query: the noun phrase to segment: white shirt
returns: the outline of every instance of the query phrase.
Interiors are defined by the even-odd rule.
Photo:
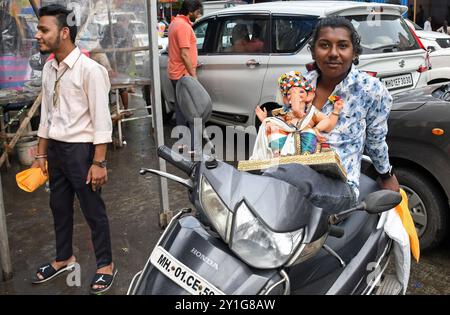
[[[55,58],[45,64],[42,74],[42,92],[41,115],[38,137],[72,143],[90,143],[97,144],[108,143],[112,141],[112,123],[109,108],[109,91],[111,87],[107,71],[103,66],[81,53],[77,46],[59,65]],[[53,99],[55,80],[60,77],[59,105],[54,106]],[[68,67],[67,72],[63,72]]]
[[[425,21],[424,26],[424,31],[432,31],[431,23],[429,21]]]

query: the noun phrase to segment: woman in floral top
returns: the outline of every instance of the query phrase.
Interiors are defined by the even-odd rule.
[[[387,126],[387,121],[392,105],[392,97],[382,83],[376,78],[372,77],[356,68],[361,51],[360,38],[353,25],[345,17],[333,16],[322,19],[318,22],[314,31],[310,47],[316,70],[308,72],[304,77],[316,87],[316,94],[312,104],[328,116],[333,110],[333,105],[329,99],[330,95],[340,95],[344,100],[344,107],[340,114],[337,125],[327,136],[327,141],[339,156],[347,173],[348,183],[327,177],[318,173],[307,166],[290,164],[267,170],[264,175],[280,178],[298,187],[300,191],[305,194],[312,203],[326,211],[335,213],[340,210],[354,206],[357,202],[359,194],[359,181],[362,155],[365,148],[372,161],[376,170],[380,175],[379,183],[382,189],[399,190],[399,185],[396,176],[392,174],[388,154],[388,147],[386,142]],[[293,87],[291,95],[296,93]]]

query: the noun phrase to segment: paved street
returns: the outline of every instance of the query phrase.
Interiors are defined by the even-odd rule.
[[[138,171],[141,166],[157,168],[156,147],[149,135],[149,123],[145,120],[124,123],[124,133],[127,144],[124,148],[113,151],[111,147],[108,155],[109,169],[109,183],[104,187],[103,194],[109,214],[112,235],[113,255],[119,271],[116,283],[110,294],[125,294],[133,275],[143,267],[152,249],[162,232],[158,225],[159,198],[158,179],[152,176],[139,176]],[[6,283],[0,283],[0,294],[88,294],[90,281],[95,272],[95,260],[89,230],[78,206],[76,208],[74,234],[74,253],[81,265],[81,287],[68,287],[63,276],[50,282],[36,286],[30,284],[33,273],[37,266],[51,260],[54,255],[54,237],[52,216],[48,204],[48,193],[42,188],[33,193],[26,193],[18,189],[15,183],[15,174],[24,168],[15,162],[10,170],[2,172],[2,178],[10,245],[14,270],[14,278]],[[419,266],[414,263],[408,293],[415,294],[450,294],[450,250],[449,245],[423,255]],[[171,209],[175,210],[188,205],[188,199],[184,188],[169,182],[170,200]],[[168,170],[182,176],[181,172],[168,165]],[[170,134],[170,125],[165,130],[166,140]]]

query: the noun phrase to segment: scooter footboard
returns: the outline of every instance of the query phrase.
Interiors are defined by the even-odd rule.
[[[154,249],[146,266],[143,270],[134,288],[130,288],[132,294],[139,294],[148,295],[152,294],[162,295],[166,294],[175,295],[193,294],[206,295],[225,294],[229,295],[234,294],[254,295],[259,294],[281,294],[285,288],[278,269],[264,270],[252,268],[239,259],[215,233],[206,229],[193,215],[187,215],[172,221],[160,241]]]

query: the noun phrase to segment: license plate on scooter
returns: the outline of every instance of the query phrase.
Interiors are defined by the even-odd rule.
[[[163,248],[161,246],[157,246],[153,251],[150,257],[151,263],[162,273],[192,295],[223,295],[225,294],[206,280],[197,274],[188,267],[179,261]]]

